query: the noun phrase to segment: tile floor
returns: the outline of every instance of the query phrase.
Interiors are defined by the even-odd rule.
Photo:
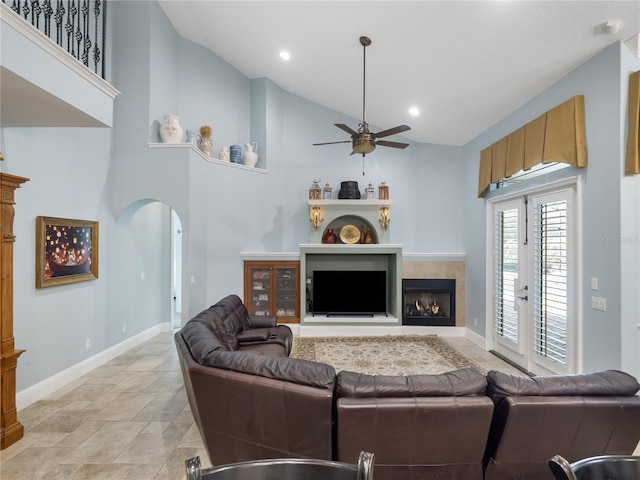
[[[172,333],[163,333],[132,349],[47,397],[20,411],[18,417],[25,429],[24,438],[0,453],[0,477],[4,480],[66,479],[119,480],[171,479],[178,480],[186,478],[184,461],[196,455],[200,456],[203,468],[211,465],[189,408],[183,384]],[[514,368],[464,338],[446,338],[450,343],[483,367],[518,373]]]

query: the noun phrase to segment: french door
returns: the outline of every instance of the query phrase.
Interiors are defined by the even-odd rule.
[[[577,183],[545,192],[541,190],[490,202],[490,239],[489,246],[491,263],[487,303],[490,333],[490,347],[499,354],[526,370],[537,374],[554,373],[568,373],[576,371],[579,305],[577,235],[579,220],[575,200]]]

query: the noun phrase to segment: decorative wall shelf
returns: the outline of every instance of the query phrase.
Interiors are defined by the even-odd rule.
[[[208,162],[229,167],[260,173],[267,174],[268,170],[260,168],[247,166],[242,164],[233,163],[229,161],[222,161],[216,158],[209,157],[202,152],[191,143],[178,143],[174,144],[162,143],[148,143],[147,146],[151,148],[168,148],[183,149],[197,154]]]

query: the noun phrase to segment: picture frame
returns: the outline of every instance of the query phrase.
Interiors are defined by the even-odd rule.
[[[99,230],[98,222],[94,221],[38,216],[36,220],[36,288],[43,288],[60,285],[93,280],[98,278]]]

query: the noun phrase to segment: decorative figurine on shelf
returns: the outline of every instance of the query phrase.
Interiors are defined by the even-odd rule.
[[[164,120],[164,124],[160,128],[160,137],[164,143],[174,144],[182,142],[183,130],[180,124],[180,120],[178,116],[173,114],[167,114],[163,116]]]
[[[213,157],[213,145],[211,136],[212,134],[212,130],[210,126],[205,125],[200,128],[200,134],[201,138],[199,148],[205,155],[211,158]]]
[[[222,161],[229,162],[230,160],[230,152],[229,147],[221,147],[219,150],[219,160]]]

